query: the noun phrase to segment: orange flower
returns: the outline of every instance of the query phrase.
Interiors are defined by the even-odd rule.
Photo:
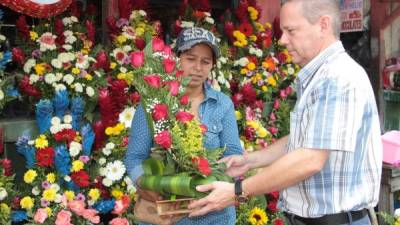
[[[263,67],[264,67],[270,72],[274,71],[275,69],[275,62],[272,57],[267,57],[266,59],[265,57],[263,64],[262,62]]]

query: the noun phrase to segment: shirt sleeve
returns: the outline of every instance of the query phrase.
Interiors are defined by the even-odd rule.
[[[365,108],[365,96],[350,85],[339,85],[339,82],[331,81],[327,80],[316,89],[312,91],[310,95],[302,117],[298,124],[303,128],[302,130],[303,143],[302,147],[309,148],[329,150],[338,150],[354,152],[357,138],[363,119]]]
[[[145,112],[142,106],[143,105],[139,105],[135,113],[134,117],[132,121],[131,131],[130,135],[129,142],[124,162],[129,176],[135,185],[138,178],[143,175],[142,161],[150,157],[150,150],[153,145],[153,143],[150,130],[147,123]]]
[[[236,120],[234,107],[232,102],[229,98],[227,103],[228,107],[226,113],[222,120],[222,130],[220,136],[221,144],[222,146],[226,146],[226,150],[223,154],[223,158],[231,155],[239,154],[243,154],[243,150],[241,146],[238,131],[237,122]]]

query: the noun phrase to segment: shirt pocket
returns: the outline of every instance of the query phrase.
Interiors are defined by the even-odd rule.
[[[220,142],[221,144],[220,138],[220,134],[222,131],[222,126],[221,121],[217,121],[213,120],[214,121],[211,121],[207,128],[206,137],[204,144],[207,149],[213,149],[221,147]]]

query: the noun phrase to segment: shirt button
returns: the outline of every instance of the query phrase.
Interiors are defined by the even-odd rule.
[[[214,124],[213,129],[213,130],[217,130],[217,128]]]

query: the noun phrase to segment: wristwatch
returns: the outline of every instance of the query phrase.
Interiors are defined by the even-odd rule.
[[[239,180],[236,180],[234,185],[235,193],[235,201],[240,204],[247,203],[249,199],[248,194],[245,193],[242,188],[242,179],[237,179]]]

